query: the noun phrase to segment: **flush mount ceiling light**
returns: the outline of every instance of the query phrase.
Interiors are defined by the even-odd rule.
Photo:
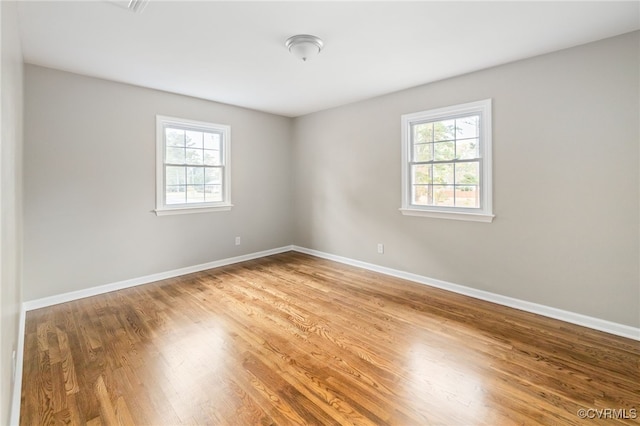
[[[286,40],[285,45],[292,54],[301,60],[306,61],[319,54],[323,47],[323,43],[321,39],[312,35],[295,35]]]

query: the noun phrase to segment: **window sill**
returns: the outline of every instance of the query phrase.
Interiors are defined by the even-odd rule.
[[[457,220],[479,222],[491,223],[495,216],[491,214],[470,213],[462,212],[436,211],[416,209],[402,208],[400,210],[403,215],[427,217],[443,219]]]
[[[184,214],[205,213],[223,211],[230,211],[233,206],[232,204],[227,204],[223,205],[212,206],[194,207],[183,207],[165,208],[153,210],[157,217],[158,216]]]

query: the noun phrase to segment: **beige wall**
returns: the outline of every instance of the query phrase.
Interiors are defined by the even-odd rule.
[[[13,382],[12,371],[12,352],[17,349],[19,314],[21,299],[21,240],[22,216],[21,209],[22,191],[21,187],[22,175],[22,133],[23,107],[22,78],[23,66],[17,24],[16,2],[2,1],[0,5],[1,23],[1,42],[0,93],[1,101],[0,112],[0,237],[1,241],[0,250],[0,331],[1,335],[0,348],[0,424],[9,424]]]
[[[631,326],[640,327],[639,62],[640,32],[626,35],[430,84],[294,119],[285,118],[201,100],[30,66],[25,67],[25,171],[24,300],[30,300],[290,244],[310,248]],[[400,212],[400,114],[487,98],[493,98],[494,160],[494,223],[488,224],[403,216]],[[156,113],[232,125],[234,210],[227,212],[159,217],[153,215],[155,188],[154,120]],[[386,244],[383,256],[376,253],[377,242]],[[236,234],[244,240],[239,248],[232,244]]]
[[[287,245],[292,241],[291,217],[292,208],[290,183],[291,119],[197,99],[28,65],[25,74],[25,169],[24,300],[31,300]],[[231,125],[232,179],[232,201],[235,206],[230,212],[201,213],[158,217],[151,212],[155,207],[155,114]],[[234,246],[234,236],[242,236],[242,245]]]
[[[640,326],[639,233],[639,36],[638,32],[418,87],[393,94],[297,118],[294,122],[294,156],[295,244],[338,255],[636,327]],[[400,114],[484,99],[493,98],[494,222],[489,224],[403,216],[400,212]],[[376,254],[377,242],[385,243],[385,254]]]

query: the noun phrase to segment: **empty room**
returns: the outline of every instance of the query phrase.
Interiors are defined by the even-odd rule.
[[[0,425],[640,425],[640,1],[497,2],[419,1],[177,1],[143,0],[49,1],[1,1],[0,149]]]

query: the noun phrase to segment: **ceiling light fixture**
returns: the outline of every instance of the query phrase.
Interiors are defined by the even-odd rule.
[[[285,45],[292,54],[303,61],[306,61],[319,53],[323,48],[323,41],[319,38],[312,35],[295,35],[286,40]]]

